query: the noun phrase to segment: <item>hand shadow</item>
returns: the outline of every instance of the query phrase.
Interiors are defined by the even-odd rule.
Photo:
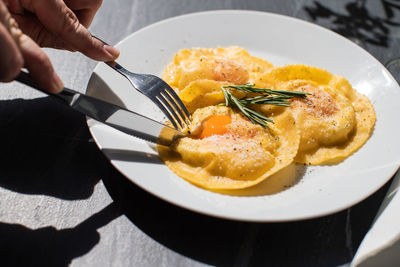
[[[201,262],[215,266],[327,266],[337,266],[350,262],[363,237],[368,230],[383,198],[388,188],[388,184],[366,200],[348,210],[331,215],[316,219],[295,222],[279,223],[252,223],[232,221],[206,216],[177,207],[161,200],[145,192],[121,175],[114,175],[111,177],[106,177],[103,181],[110,195],[118,204],[125,215],[139,228],[149,236],[158,242],[182,255]]]
[[[58,103],[49,97],[30,100],[19,99],[0,101],[0,145],[1,149],[0,158],[2,164],[0,180],[0,186],[16,192],[28,194],[42,194],[68,200],[85,199],[91,196],[94,188],[108,164],[104,162],[108,162],[92,140],[86,124],[86,117],[66,106]]]
[[[58,230],[53,227],[45,227],[34,230],[19,224],[14,224],[0,223],[0,234],[1,238],[0,247],[1,262],[7,266],[68,266],[74,258],[83,255],[92,249],[100,240],[100,236],[97,230],[121,215],[115,203],[112,203],[102,210],[95,214],[76,226],[72,228]]]

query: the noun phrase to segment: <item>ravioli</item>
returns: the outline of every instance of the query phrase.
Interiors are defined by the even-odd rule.
[[[200,79],[202,80],[196,80],[188,84],[179,94],[180,98],[187,108],[190,113],[192,113],[199,108],[215,105],[222,103],[225,101],[224,95],[221,89],[222,85],[229,85],[229,83],[212,80]],[[236,97],[240,98],[245,96],[245,93],[237,90],[232,90],[232,94]]]
[[[340,162],[360,148],[368,139],[372,132],[375,122],[375,114],[373,106],[367,97],[354,90],[346,79],[340,76],[334,75],[324,70],[303,65],[291,65],[273,69],[258,81],[266,86],[281,90],[300,91],[311,93],[306,99],[297,99],[292,101],[290,109],[294,116],[301,134],[298,154],[295,159],[296,162],[308,164],[334,164]],[[270,107],[264,108],[270,111]]]
[[[296,127],[293,127],[295,123],[294,119],[289,110],[274,117],[275,124],[268,128],[264,128],[251,122],[228,107],[222,106],[209,106],[195,110],[192,116],[192,121],[190,125],[191,135],[180,139],[170,147],[158,147],[160,156],[167,166],[179,176],[201,187],[212,190],[225,190],[245,188],[259,183],[278,171],[292,163],[297,151],[299,143],[299,134]]]
[[[245,49],[239,47],[205,48],[184,49],[175,54],[173,61],[164,69],[163,78],[175,90],[193,117],[187,130],[191,135],[179,139],[169,147],[158,146],[159,155],[166,165],[179,176],[200,187],[214,191],[221,192],[246,188],[257,184],[294,162],[311,165],[339,163],[356,151],[366,142],[372,133],[375,122],[375,114],[373,106],[367,97],[357,92],[346,79],[318,68],[302,65],[294,65],[275,67],[268,61],[250,55]],[[225,103],[225,97],[221,88],[225,85],[238,85],[247,83],[259,88],[293,91],[300,91],[309,93],[306,98],[292,98],[289,107],[266,105],[255,105],[250,107],[262,113],[274,121],[265,128],[252,122],[236,110],[219,104]],[[252,96],[238,90],[229,89],[231,94],[237,98]]]
[[[260,76],[274,67],[270,62],[260,58],[252,56],[244,49],[240,47],[233,46],[225,48],[220,47],[215,49],[209,48],[197,48],[180,50],[174,57],[173,61],[167,66],[163,73],[162,77],[170,86],[179,91],[183,90],[187,86],[192,82],[198,80],[211,80],[221,82],[227,82],[231,84],[236,84],[253,83],[258,80]]]

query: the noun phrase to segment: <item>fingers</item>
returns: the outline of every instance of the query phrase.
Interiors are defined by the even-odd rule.
[[[102,3],[102,0],[64,0],[65,4],[72,10],[74,11],[82,25],[87,28],[89,27],[97,11],[100,7]]]
[[[54,70],[50,60],[43,50],[28,36],[23,34],[19,39],[19,44],[22,55],[25,61],[25,67],[28,69],[31,76],[43,89],[51,93],[58,93],[62,91],[64,86],[61,80]]]
[[[22,5],[26,8],[34,12],[40,21],[48,31],[59,37],[67,43],[73,49],[81,52],[87,56],[96,60],[107,61],[115,60],[119,55],[119,51],[113,47],[105,45],[100,41],[92,37],[88,30],[80,23],[77,17],[71,9],[61,0],[21,0]]]
[[[73,10],[91,9],[98,10],[100,7],[102,3],[102,0],[64,0],[64,1],[68,7],[69,7]]]
[[[32,16],[27,16],[15,14],[13,16],[18,23],[21,29],[23,29],[24,33],[34,40],[39,46],[44,47],[48,47],[60,49],[65,49],[71,51],[76,51],[61,39],[49,32],[36,17]]]
[[[11,81],[17,76],[23,66],[23,58],[20,52],[18,47],[15,43],[13,39],[6,28],[0,23],[0,77],[0,81],[7,82]]]
[[[20,30],[15,20],[11,16],[4,4],[0,1],[0,67],[0,76],[1,81],[11,81],[17,76],[23,66],[24,65],[29,71],[32,78],[45,90],[52,93],[58,93],[63,89],[63,85],[59,77],[55,73],[51,63],[49,59],[42,49],[31,39]]]
[[[21,0],[6,0],[5,3],[7,6],[9,11],[14,14],[22,14],[24,13],[24,9],[21,4],[20,1]]]
[[[80,23],[86,28],[88,28],[92,22],[96,13],[96,11],[87,9],[82,9],[84,10],[75,10],[74,12],[76,15]]]

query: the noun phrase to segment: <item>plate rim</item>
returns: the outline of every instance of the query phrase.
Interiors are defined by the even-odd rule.
[[[280,218],[274,219],[269,218],[265,219],[257,218],[246,218],[233,215],[226,215],[211,211],[200,210],[180,202],[169,199],[163,195],[159,195],[131,179],[121,171],[116,162],[110,158],[107,154],[103,152],[102,147],[96,135],[93,131],[93,127],[89,126],[92,119],[88,118],[87,122],[89,130],[96,144],[112,165],[127,179],[143,190],[160,199],[176,206],[201,214],[218,218],[237,221],[254,222],[286,222],[306,220],[322,217],[342,211],[356,205],[372,195],[386,184],[398,170],[400,164],[395,165],[390,172],[392,175],[388,175],[380,185],[370,192],[357,200],[347,204],[317,214],[292,217],[289,217],[285,219]],[[146,31],[152,28],[171,21],[183,19],[188,17],[217,14],[221,13],[226,14],[232,13],[266,15],[296,22],[304,23],[309,26],[318,28],[341,39],[343,41],[350,45],[355,46],[374,59],[382,69],[384,69],[393,81],[396,82],[398,88],[400,88],[391,74],[379,60],[365,49],[352,41],[337,33],[320,25],[298,18],[285,15],[268,12],[252,10],[234,9],[227,9],[223,10],[211,10],[184,14],[167,18],[153,23],[139,29],[129,34],[118,42],[116,45],[117,46],[123,43],[133,35],[138,34],[143,31]],[[91,80],[92,75],[97,71],[102,62],[99,62],[94,68],[87,85],[88,86]]]

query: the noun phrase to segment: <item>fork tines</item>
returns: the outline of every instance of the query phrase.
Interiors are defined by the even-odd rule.
[[[168,118],[176,129],[183,128],[188,125],[189,121],[190,115],[188,111],[177,94],[175,92],[170,86],[166,84],[164,90],[161,90],[155,98],[159,101],[154,101],[157,105],[163,112]]]

